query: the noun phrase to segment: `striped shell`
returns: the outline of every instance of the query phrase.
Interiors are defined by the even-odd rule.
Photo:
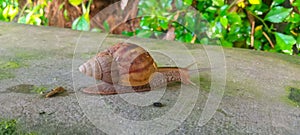
[[[79,71],[89,76],[93,77],[97,80],[101,80],[108,83],[113,84],[111,83],[127,86],[139,86],[148,84],[152,74],[157,71],[157,66],[153,59],[147,51],[140,47],[134,44],[128,43],[119,43],[113,46],[112,46],[104,51],[99,53],[94,57],[79,67]]]

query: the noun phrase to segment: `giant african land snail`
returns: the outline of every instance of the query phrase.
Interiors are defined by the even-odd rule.
[[[85,88],[82,92],[93,94],[102,94],[104,95],[121,93],[136,92],[148,91],[152,89],[166,85],[166,83],[180,81],[185,84],[191,84],[188,67],[187,68],[171,67],[158,67],[151,56],[146,50],[139,46],[131,43],[119,43],[99,53],[94,57],[79,67],[79,71],[89,76],[93,77],[97,80],[102,80],[102,82],[91,87]],[[165,77],[154,77],[156,73],[160,73]]]

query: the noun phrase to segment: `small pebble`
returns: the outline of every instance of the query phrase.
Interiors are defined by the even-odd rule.
[[[160,102],[155,102],[154,101],[153,106],[158,107],[163,107],[163,104]]]

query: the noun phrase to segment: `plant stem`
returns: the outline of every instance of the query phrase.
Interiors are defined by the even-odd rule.
[[[256,18],[261,21],[266,28],[268,33],[272,33],[271,29],[268,27],[264,20],[253,13],[251,11],[247,10],[248,12]]]
[[[93,0],[89,0],[89,2],[87,8],[87,13],[91,12],[90,11],[90,7]]]
[[[274,45],[272,41],[267,34],[263,31],[263,34],[270,44],[271,47],[274,48]]]
[[[23,7],[19,15],[19,19],[22,15],[23,17],[23,14],[25,10],[29,3],[28,0],[25,5]]]
[[[229,6],[228,8],[229,10],[232,6],[236,4],[238,0],[234,0]]]

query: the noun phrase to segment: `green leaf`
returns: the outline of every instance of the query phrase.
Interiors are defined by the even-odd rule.
[[[89,22],[83,17],[85,16],[81,16],[76,19],[75,20],[72,24],[72,29],[77,30],[88,31],[90,28]]]
[[[233,45],[233,43],[225,40],[223,39],[221,39],[221,45],[225,47],[232,47]]]
[[[8,18],[8,14],[10,7],[11,6],[7,6],[3,11],[2,15],[3,15],[4,18]]]
[[[254,48],[257,50],[261,50],[262,46],[262,45],[261,41],[258,40],[254,40]]]
[[[6,21],[5,20],[2,14],[3,12],[3,11],[0,7],[0,20]]]
[[[183,33],[183,29],[181,27],[177,27],[175,30],[175,32],[174,32],[176,36],[177,37],[181,36]]]
[[[259,30],[255,31],[254,37],[259,39],[260,38],[263,36],[262,31],[263,30]]]
[[[68,11],[65,9],[63,13],[64,17],[66,20],[67,21],[69,21],[70,20],[68,16]]]
[[[200,40],[200,44],[207,45],[209,43],[209,39],[207,38],[203,38]]]
[[[192,4],[193,0],[183,0],[185,4],[190,6]]]
[[[146,17],[142,17],[140,22],[140,26],[144,29],[150,29],[150,24],[152,21],[153,20],[149,17],[145,16]]]
[[[294,24],[299,23],[300,23],[300,14],[292,14],[289,18],[288,20],[292,23],[296,23]]]
[[[41,19],[37,16],[33,16],[33,22],[34,20],[33,24],[36,25],[40,25],[41,23]]]
[[[235,12],[231,12],[233,13],[228,13],[227,16],[228,20],[231,25],[234,24],[240,24],[241,25],[242,24],[242,20],[240,16]]]
[[[294,6],[298,8],[299,11],[300,9],[300,0],[297,0],[293,2],[292,6]]]
[[[107,21],[104,21],[103,24],[104,27],[106,32],[110,32],[110,27]]]
[[[59,5],[59,10],[61,10],[63,8],[65,3],[63,3]]]
[[[220,16],[225,16],[227,14],[228,8],[230,6],[227,5],[225,5],[221,7],[220,10]]]
[[[272,49],[269,44],[270,43],[265,43],[263,46],[263,50],[268,51],[270,51]]]
[[[83,2],[83,0],[68,0],[71,5],[76,6],[77,6]]]
[[[279,23],[284,21],[284,19],[288,16],[292,9],[293,8],[289,8],[289,9],[279,6],[272,8],[267,14],[264,19],[265,20],[275,23]]]
[[[78,23],[81,18],[81,16],[77,18],[73,21],[72,25],[72,29],[76,30]]]
[[[276,42],[276,46],[279,46],[281,50],[285,53],[291,54],[292,52],[292,47],[296,42],[296,41],[293,36],[289,35],[287,35],[277,32],[273,33],[275,34]]]
[[[220,7],[224,5],[224,0],[212,0],[213,4],[214,5]]]
[[[216,22],[212,24],[210,28],[212,33],[212,37],[215,38],[220,38],[225,36],[221,33],[223,32],[222,25],[220,22]]]
[[[122,35],[129,36],[133,36],[134,34],[134,32],[122,31]]]
[[[18,7],[14,8],[12,7],[14,6],[10,6],[10,10],[9,10],[8,14],[10,18],[10,21],[12,21],[16,15],[17,15],[19,11],[18,12]]]
[[[18,23],[26,24],[26,18],[27,17],[23,16],[18,19]]]
[[[208,12],[215,13],[218,9],[215,7],[211,6],[205,9],[207,10],[204,11]]]
[[[220,18],[220,22],[225,29],[227,28],[228,24],[228,18],[227,20],[226,16],[224,16]]]
[[[163,20],[159,20],[159,27],[160,25],[163,30],[167,30],[168,28],[168,22]]]
[[[190,33],[186,33],[184,36],[184,42],[191,42],[192,38],[193,40],[193,35]]]

